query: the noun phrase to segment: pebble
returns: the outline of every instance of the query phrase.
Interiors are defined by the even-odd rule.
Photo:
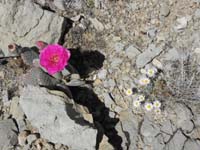
[[[160,15],[166,17],[170,14],[170,9],[169,5],[168,5],[165,3],[164,2],[161,6],[160,11]]]
[[[200,19],[200,9],[197,9],[195,12],[194,16],[196,19]]]
[[[62,145],[63,144],[56,143],[54,147],[56,150],[61,149]]]
[[[177,49],[173,48],[171,49],[169,49],[162,57],[164,60],[169,61],[169,60],[172,61],[178,60],[180,57],[179,53],[178,53]]]
[[[118,106],[116,106],[114,110],[116,113],[120,114],[120,112],[124,109]]]
[[[200,144],[196,142],[196,140],[189,139],[189,141],[188,139],[184,145],[184,149],[182,150],[199,150],[200,146]],[[197,139],[197,141],[198,141],[198,140]]]
[[[139,54],[136,60],[136,64],[137,68],[141,68],[143,67],[155,57],[161,53],[162,49],[160,47],[156,47],[154,44],[150,44],[147,50],[146,49],[143,53]]]
[[[108,85],[111,91],[112,90],[113,90],[116,84],[114,80],[113,79],[109,79],[108,81]]]
[[[19,133],[18,137],[18,141],[19,145],[23,146],[27,144],[27,136],[31,133],[27,131],[23,131]]]
[[[98,76],[99,79],[105,79],[107,74],[107,70],[105,69],[103,69],[99,71]]]
[[[149,38],[153,38],[151,39],[155,38],[157,31],[157,29],[153,28],[151,30],[150,28],[147,32],[147,36],[148,34]]]
[[[140,51],[132,45],[129,45],[126,49],[125,51],[127,56],[128,56],[129,59],[132,59],[135,58],[139,53],[140,55]]]
[[[13,120],[11,119],[7,119],[9,120],[1,120],[0,123],[0,149],[3,150],[9,150],[6,148],[11,147],[17,144],[18,142],[17,132],[18,132],[17,128]]]
[[[197,48],[193,51],[197,54],[200,54],[200,48]]]
[[[111,67],[112,68],[118,67],[123,61],[121,58],[112,58]]]
[[[2,91],[2,99],[4,106],[9,106],[10,104],[10,103],[8,95],[8,90],[6,89]]]
[[[28,144],[32,144],[36,139],[37,141],[37,136],[34,134],[32,134],[28,136],[27,139]]]
[[[174,27],[175,31],[181,31],[187,27],[188,21],[187,17],[181,17],[183,18],[178,18],[176,21],[176,25]]]
[[[17,97],[13,97],[11,101],[10,108],[10,112],[8,113],[12,114],[12,117],[18,120],[20,120],[24,119],[24,115],[23,111],[19,105],[19,98]]]
[[[153,59],[152,64],[156,67],[160,69],[164,68],[163,67],[162,63],[157,59],[155,59],[157,58]]]
[[[180,130],[178,130],[173,137],[169,142],[167,146],[169,150],[182,150],[182,149],[187,138],[186,138]],[[174,145],[175,143],[176,145],[177,146]]]
[[[3,79],[4,79],[4,77],[5,75],[3,71],[0,71],[0,78]]]
[[[93,25],[96,30],[100,32],[104,30],[104,25],[96,18],[89,18],[89,19]]]
[[[116,52],[120,52],[124,50],[125,45],[124,44],[120,42],[116,42],[114,46],[114,48]]]
[[[109,94],[107,93],[103,93],[103,97],[105,106],[109,108],[111,108],[111,105],[114,104],[114,103]]]

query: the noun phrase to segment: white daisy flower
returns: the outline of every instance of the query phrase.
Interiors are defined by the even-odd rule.
[[[155,110],[154,108],[154,113],[158,115],[161,114],[161,109],[160,108],[156,108]]]
[[[133,106],[137,108],[141,105],[140,101],[138,100],[134,100],[133,102]]]
[[[139,95],[138,98],[139,101],[141,102],[145,100],[145,96],[143,95]]]
[[[151,111],[153,108],[153,104],[148,102],[146,102],[144,107],[146,107],[144,108],[148,111]]]
[[[153,103],[154,108],[160,108],[161,106],[161,102],[157,100],[156,99]]]
[[[132,89],[127,89],[126,91],[126,95],[129,96],[133,94]]]
[[[148,85],[150,83],[150,79],[146,77],[143,77],[139,79],[139,84],[143,86]]]
[[[154,77],[156,73],[156,70],[153,68],[151,68],[146,71],[147,75],[147,76],[152,77]]]
[[[152,65],[148,64],[150,65],[146,65],[145,67],[146,75],[149,77],[154,77],[157,72],[157,68]]]

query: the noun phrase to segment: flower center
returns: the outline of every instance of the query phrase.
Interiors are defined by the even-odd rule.
[[[50,61],[53,63],[57,63],[59,60],[59,56],[56,54],[55,54],[50,57]]]

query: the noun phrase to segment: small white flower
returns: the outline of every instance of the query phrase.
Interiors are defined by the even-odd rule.
[[[160,108],[161,106],[161,105],[160,101],[156,100],[153,102],[154,109],[155,108]]]
[[[145,100],[145,96],[143,95],[139,95],[138,98],[139,101],[141,102]]]
[[[141,105],[140,101],[138,100],[134,100],[133,102],[133,106],[137,108]]]
[[[131,95],[133,94],[132,89],[127,89],[126,91],[126,95],[130,96]]]
[[[161,109],[160,108],[156,108],[155,110],[154,108],[154,113],[158,115],[161,114]]]
[[[147,76],[150,77],[154,77],[157,71],[158,70],[154,67],[147,69],[146,72]]]
[[[140,71],[142,74],[146,74],[146,70],[145,69],[141,69]]]
[[[145,102],[145,108],[147,111],[151,111],[153,108],[153,107],[152,103],[147,102],[146,104]]]
[[[150,83],[150,79],[146,77],[143,77],[139,79],[139,84],[143,86],[148,85]]]

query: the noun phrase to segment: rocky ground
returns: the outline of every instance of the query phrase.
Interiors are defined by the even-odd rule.
[[[194,0],[74,0],[0,0],[0,51],[0,150],[92,150],[96,149],[105,150],[200,150],[200,69],[199,65],[200,51],[200,0]],[[50,43],[58,43],[70,49],[72,56],[69,64],[74,67],[69,72],[62,72],[65,83],[60,82],[56,76],[52,77],[36,67],[33,61],[38,55],[35,50],[35,43],[38,39]],[[140,82],[150,68],[156,73],[148,78],[150,83],[143,87]],[[22,54],[9,52],[11,42],[21,46]],[[162,106],[147,107],[147,104],[155,103],[155,98]],[[137,104],[138,96],[146,97]]]

